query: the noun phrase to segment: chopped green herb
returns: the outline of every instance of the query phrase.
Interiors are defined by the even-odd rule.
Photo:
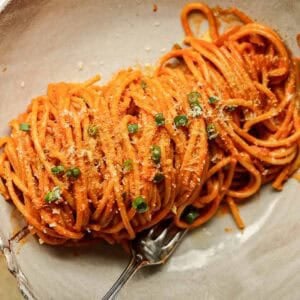
[[[153,145],[151,148],[151,156],[152,160],[156,163],[159,163],[161,158],[161,148],[157,145]]]
[[[55,166],[51,168],[51,172],[55,175],[62,175],[64,172],[65,171],[64,166],[60,165],[56,166]]]
[[[30,127],[31,127],[29,123],[22,123],[19,125],[19,129],[22,131],[26,132],[30,131]]]
[[[215,139],[218,135],[217,129],[216,129],[215,125],[211,123],[212,124],[208,124],[206,130],[207,128],[208,139],[210,140]]]
[[[71,177],[77,179],[81,174],[81,172],[79,168],[77,167],[73,167],[75,168],[71,168],[66,171],[66,175],[67,177]]]
[[[155,121],[157,126],[164,126],[165,124],[165,119],[162,113],[157,113],[155,116]]]
[[[192,117],[196,117],[201,115],[202,113],[202,108],[199,102],[199,101],[201,94],[195,91],[188,94],[188,101],[190,105],[191,109],[190,114]]]
[[[156,173],[153,179],[153,182],[156,183],[161,183],[165,178],[164,174],[161,172],[157,172],[159,173]]]
[[[134,134],[134,133],[138,132],[138,124],[136,124],[132,123],[134,124],[129,124],[127,125],[128,131],[130,134]]]
[[[143,213],[147,211],[148,209],[148,205],[145,200],[142,196],[139,196],[135,198],[132,203],[132,207],[135,208],[138,213]]]
[[[210,97],[209,97],[208,101],[210,104],[214,104],[218,102],[219,100],[220,99],[216,96],[212,96]]]
[[[144,91],[147,87],[147,83],[145,81],[141,81],[141,83],[140,83],[143,90],[144,88]]]
[[[192,224],[199,216],[199,212],[194,208],[188,208],[187,212],[184,215],[184,219],[188,224]]]
[[[50,202],[54,200],[52,200],[53,198],[53,193],[52,192],[48,192],[45,196],[44,198],[46,202]]]
[[[191,106],[191,107],[196,104],[199,104],[200,93],[195,91],[191,92],[190,92],[187,97],[188,97],[188,101]]]
[[[57,186],[53,188],[53,190],[47,193],[44,198],[46,202],[50,203],[53,202],[54,202],[60,199],[61,197],[61,192],[60,187]]]
[[[131,171],[133,167],[133,163],[132,159],[128,159],[124,161],[123,166],[123,171],[125,172],[129,172]]]
[[[96,137],[98,134],[99,130],[98,126],[94,125],[89,125],[88,129],[87,130],[89,136],[92,137]]]
[[[72,169],[72,173],[73,177],[78,178],[81,174],[81,172],[79,168],[76,167]]]
[[[187,126],[188,122],[188,117],[185,115],[179,115],[174,118],[174,123],[177,128],[182,127],[183,127]]]

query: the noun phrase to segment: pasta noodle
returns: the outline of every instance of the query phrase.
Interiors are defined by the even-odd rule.
[[[219,10],[219,14],[234,14],[242,23],[222,33],[213,9],[202,3],[189,3],[183,9],[180,17],[185,35],[185,47],[176,46],[161,58],[156,69],[150,74],[134,69],[119,71],[106,85],[98,85],[99,75],[83,83],[63,83],[49,84],[47,94],[33,99],[26,112],[10,122],[11,135],[0,139],[0,191],[6,200],[11,200],[27,221],[31,232],[39,237],[45,243],[54,245],[103,239],[110,243],[124,243],[135,238],[137,233],[156,224],[165,218],[172,218],[177,226],[183,228],[195,228],[210,220],[215,214],[222,202],[227,204],[238,227],[243,229],[245,225],[239,213],[237,205],[255,194],[263,184],[271,182],[275,189],[281,190],[285,181],[300,167],[300,132],[299,99],[296,88],[296,82],[299,78],[297,63],[293,60],[278,34],[267,26],[257,23],[237,9]],[[192,11],[201,13],[208,19],[210,42],[195,36],[189,22],[189,16]]]

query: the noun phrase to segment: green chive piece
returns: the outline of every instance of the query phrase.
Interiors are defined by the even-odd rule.
[[[29,123],[21,123],[19,126],[19,128],[21,131],[28,132],[30,131],[30,127],[31,127]]]
[[[46,202],[52,202],[53,200],[53,192],[48,192],[45,196],[44,198]]]
[[[89,125],[88,129],[87,130],[89,136],[92,137],[96,137],[98,134],[99,130],[98,126],[94,125]]]
[[[128,159],[124,161],[123,166],[123,171],[126,172],[126,173],[131,171],[133,167],[133,161],[132,159]]]
[[[60,199],[61,197],[61,192],[60,187],[57,186],[53,188],[53,190],[47,193],[44,198],[46,202],[51,203],[56,201]]]
[[[138,213],[143,213],[147,211],[148,209],[148,205],[145,200],[142,196],[139,196],[135,198],[132,203],[132,207],[135,208]]]
[[[187,213],[185,214],[184,219],[188,224],[190,224],[194,223],[194,222],[199,216],[199,214],[197,210],[195,209],[189,209]]]
[[[55,166],[51,168],[51,172],[55,175],[59,175],[63,174],[65,170],[64,167],[65,166],[59,165],[57,166]]]
[[[155,121],[157,126],[164,126],[165,124],[165,118],[162,113],[157,113],[155,116]]]
[[[140,86],[141,84],[142,89],[144,89],[144,91],[147,87],[147,83],[145,81],[141,81]]]
[[[209,97],[208,101],[210,104],[214,104],[218,102],[219,100],[220,99],[216,96],[212,96],[210,97]]]
[[[230,112],[234,111],[237,107],[238,106],[232,105],[228,105],[230,106],[226,106],[226,110]]]
[[[187,95],[188,99],[188,101],[191,106],[195,104],[199,104],[200,93],[195,91],[191,92]]]
[[[77,167],[73,167],[75,168],[71,168],[66,171],[66,176],[69,177],[77,179],[81,174],[81,172],[79,168]]]
[[[179,115],[175,117],[174,120],[175,125],[177,128],[182,127],[183,127],[187,126],[188,122],[188,117],[185,115]]]
[[[76,167],[72,169],[72,174],[74,178],[78,178],[81,174],[81,172],[79,168]]]
[[[211,140],[216,138],[219,134],[217,131],[217,130],[214,124],[210,123],[212,124],[208,124],[206,130],[207,128],[208,139]]]
[[[138,132],[138,124],[136,124],[132,123],[134,124],[129,124],[127,125],[128,131],[130,134],[134,134],[134,133]]]
[[[161,148],[157,145],[153,145],[151,148],[151,156],[152,160],[156,163],[159,163],[161,158]]]
[[[164,174],[161,172],[157,172],[159,173],[156,173],[153,179],[153,183],[156,183],[157,184],[162,182],[165,178]]]
[[[195,91],[188,94],[188,101],[190,105],[191,109],[190,114],[192,117],[196,117],[201,115],[202,113],[202,108],[199,102],[199,101],[201,94]]]

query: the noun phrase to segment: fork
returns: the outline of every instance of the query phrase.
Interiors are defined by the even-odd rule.
[[[187,231],[179,228],[169,222],[167,223],[164,222],[157,225],[150,229],[140,233],[131,243],[131,260],[126,268],[111,288],[101,300],[110,300],[114,299],[121,289],[133,276],[141,267],[159,265],[165,263],[180,243]]]

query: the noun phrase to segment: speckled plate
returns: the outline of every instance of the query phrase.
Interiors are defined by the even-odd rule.
[[[115,71],[123,67],[140,64],[155,63],[156,59],[176,42],[181,41],[183,36],[179,20],[179,12],[185,1],[179,0],[136,1],[131,0],[13,0],[0,15],[0,135],[7,133],[7,122],[16,115],[24,110],[32,97],[44,93],[48,82],[84,80],[100,72],[106,80]],[[300,299],[300,218],[299,183],[291,179],[280,194],[266,187],[254,198],[240,208],[247,226],[244,232],[237,231],[229,214],[216,217],[204,227],[189,234],[178,250],[166,265],[158,268],[146,269],[139,272],[120,294],[121,299]],[[128,259],[121,249],[103,244],[89,249],[66,249],[41,246],[33,237],[27,237],[26,242],[9,244],[8,240],[22,225],[22,219],[13,210],[11,205],[0,198],[0,233],[2,246],[7,258],[9,267],[15,274],[21,290],[28,298],[65,300],[72,299],[100,299],[121,273]],[[228,6],[234,4],[261,22],[269,24],[278,30],[297,56],[296,36],[300,27],[300,0],[270,1],[224,1],[209,1],[210,5]],[[158,5],[158,11],[153,13],[153,1]],[[231,232],[225,232],[223,228],[232,228]]]

